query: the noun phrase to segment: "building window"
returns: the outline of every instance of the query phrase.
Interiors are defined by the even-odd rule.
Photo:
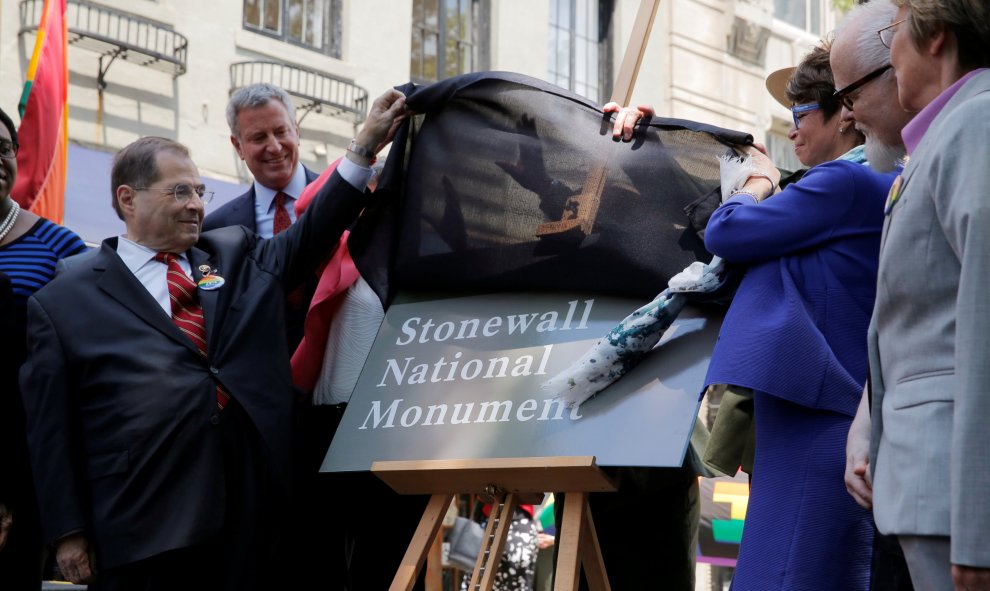
[[[336,58],[341,58],[341,0],[244,0],[244,28],[278,38],[282,40],[318,51]]]
[[[479,54],[481,33],[487,18],[487,7],[482,0],[413,0],[413,14],[410,71],[412,80],[421,83],[433,82],[479,69],[481,59]]]
[[[610,89],[611,76],[609,66],[611,62],[609,36],[612,11],[612,0],[550,0],[550,32],[548,52],[549,81],[597,102],[604,102]]]
[[[774,0],[774,17],[805,31],[816,35],[821,34],[823,26],[823,0]]]

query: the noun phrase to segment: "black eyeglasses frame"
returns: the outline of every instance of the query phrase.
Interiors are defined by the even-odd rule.
[[[853,111],[854,101],[848,96],[853,92],[861,88],[870,82],[876,79],[893,67],[891,63],[887,64],[869,73],[852,83],[841,89],[836,90],[832,95],[848,110]]]

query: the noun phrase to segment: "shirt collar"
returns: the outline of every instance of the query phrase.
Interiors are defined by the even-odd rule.
[[[301,163],[298,163],[289,184],[284,188],[280,190],[293,200],[297,199],[301,195],[307,184],[306,179],[305,170]],[[266,187],[256,181],[253,183],[256,199],[256,203],[260,209],[266,212],[271,210],[276,194],[280,191]]]
[[[936,117],[938,116],[945,106],[964,84],[976,75],[988,69],[981,68],[970,71],[953,84],[944,90],[918,113],[902,130],[901,135],[908,154],[912,154]]]
[[[154,259],[157,251],[135,242],[122,235],[119,238],[117,246],[117,254],[132,273],[137,273],[137,271]],[[186,253],[181,253],[177,255],[180,259],[187,259]]]

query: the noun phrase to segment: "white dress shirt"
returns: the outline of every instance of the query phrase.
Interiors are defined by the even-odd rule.
[[[255,191],[255,205],[256,233],[265,238],[272,238],[273,232],[275,209],[275,199],[278,192],[262,185],[255,181],[253,186]],[[364,191],[370,181],[372,174],[371,168],[361,167],[344,157],[338,165],[337,170],[344,180],[359,190]],[[307,185],[305,170],[302,165],[298,164],[290,182],[282,191],[286,194],[285,208],[292,223],[296,221],[295,203]]]
[[[155,299],[168,316],[172,318],[172,310],[167,283],[167,264],[155,260],[156,251],[134,242],[121,235],[118,240],[117,253],[126,266]],[[178,254],[179,264],[183,271],[192,279],[191,266],[186,254]]]

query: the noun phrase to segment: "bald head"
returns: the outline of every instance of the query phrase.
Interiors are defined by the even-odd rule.
[[[880,41],[877,31],[891,23],[897,9],[889,0],[872,0],[854,8],[837,28],[832,47],[830,61],[836,88],[840,90],[855,84],[871,73],[889,64],[890,52]],[[896,79],[892,69],[887,69],[884,73],[849,93],[847,98],[853,102],[852,115],[856,122],[856,127],[865,135],[867,156],[873,168],[883,171],[891,170],[905,152],[900,132],[912,116],[902,109],[898,101]]]

